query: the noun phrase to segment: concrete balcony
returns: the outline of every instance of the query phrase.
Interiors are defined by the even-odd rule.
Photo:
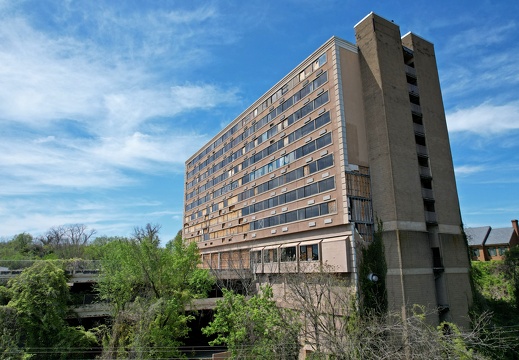
[[[421,177],[424,178],[432,178],[431,169],[429,167],[419,166],[419,172]]]
[[[413,103],[410,103],[411,107],[411,111],[416,114],[421,115],[422,115],[422,113],[421,106]]]
[[[422,188],[421,190],[422,194],[422,197],[425,199],[434,199],[433,189]]]
[[[425,217],[426,223],[433,224],[437,224],[437,217],[435,212],[429,211],[425,211]]]
[[[414,95],[419,96],[419,91],[418,86],[411,84],[408,83],[407,86],[408,84],[408,89],[409,93],[413,94]]]
[[[427,147],[423,145],[418,145],[417,143],[416,147],[417,155],[428,156],[428,152]]]
[[[66,317],[71,318],[77,317],[80,318],[105,317],[110,316],[110,304],[103,302],[99,303],[96,303],[77,306],[72,308],[73,312]]]
[[[425,130],[423,125],[421,124],[413,123],[414,132],[417,134],[425,134]]]
[[[406,74],[410,75],[414,77],[416,77],[416,69],[410,66],[406,65],[404,65],[404,67]]]
[[[105,302],[99,302],[97,303],[93,303],[80,305],[72,307],[71,308],[72,311],[67,315],[67,318],[84,318],[103,317],[107,317],[111,316],[111,311],[110,304]],[[188,311],[207,310],[211,310],[216,309],[217,301],[224,298],[204,298],[202,299],[194,299],[191,303],[187,304],[185,309]]]

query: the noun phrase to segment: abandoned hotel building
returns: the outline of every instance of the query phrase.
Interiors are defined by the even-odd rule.
[[[298,271],[316,271],[320,264],[327,264],[337,272],[353,277],[356,270],[355,252],[358,244],[372,239],[376,223],[381,222],[387,269],[385,276],[389,308],[398,311],[411,304],[422,304],[439,311],[439,317],[465,325],[472,296],[469,278],[469,260],[466,242],[462,236],[459,204],[434,49],[431,43],[411,33],[401,36],[397,25],[371,12],[355,26],[356,45],[333,36],[186,161],[183,238],[198,243],[204,266],[216,269],[227,269],[238,266],[249,268],[257,275]]]

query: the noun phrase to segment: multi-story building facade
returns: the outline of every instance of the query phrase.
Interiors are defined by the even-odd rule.
[[[414,304],[422,304],[440,310],[440,317],[467,324],[466,316],[471,299],[467,245],[461,233],[461,221],[452,161],[433,45],[412,33],[401,36],[397,25],[371,13],[355,26],[356,45],[333,36],[234,120],[186,162],[184,239],[197,242],[205,266],[215,269],[248,268],[257,274],[318,270],[322,266],[355,279],[356,273],[356,252],[360,242],[372,240],[375,223],[381,222],[387,266],[386,283],[390,308],[400,310]]]

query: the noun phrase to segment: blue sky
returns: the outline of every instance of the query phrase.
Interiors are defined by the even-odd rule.
[[[53,226],[80,223],[97,230],[98,235],[130,236],[134,227],[154,223],[162,225],[161,239],[170,240],[182,226],[184,161],[224,126],[334,34],[354,43],[354,25],[371,11],[399,24],[402,34],[411,31],[434,43],[436,52],[450,135],[463,220],[466,226],[511,226],[510,220],[519,217],[519,48],[519,1],[368,1],[299,0],[197,1],[0,1],[0,238],[6,239],[24,231],[38,236]]]

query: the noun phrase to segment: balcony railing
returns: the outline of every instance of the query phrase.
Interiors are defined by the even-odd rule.
[[[417,154],[425,156],[428,156],[428,151],[426,146],[417,144],[416,147]]]
[[[419,94],[419,90],[417,86],[412,84],[408,84],[408,90],[410,93],[418,96]]]
[[[413,103],[410,103],[411,107],[411,111],[416,114],[421,115],[422,115],[422,113],[421,106]]]
[[[421,177],[430,178],[432,177],[430,168],[429,167],[421,166],[419,168],[420,175]]]
[[[415,133],[421,134],[425,134],[425,130],[423,125],[422,124],[414,123],[413,122],[413,126]]]
[[[429,211],[425,211],[425,219],[427,223],[437,223],[437,217],[435,212]]]
[[[432,189],[423,188],[421,189],[422,193],[422,197],[425,199],[434,199],[434,195]]]
[[[406,65],[404,65],[406,74],[412,75],[412,76],[416,77],[416,69],[410,66]]]

